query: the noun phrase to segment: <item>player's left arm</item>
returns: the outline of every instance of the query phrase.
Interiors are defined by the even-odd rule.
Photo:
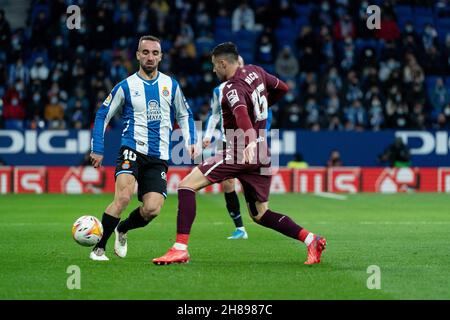
[[[197,141],[195,124],[192,111],[189,106],[185,98],[179,85],[177,84],[175,89],[174,96],[173,106],[175,110],[175,116],[178,123],[182,131],[183,138],[185,141],[186,146],[192,158],[197,157],[196,143]]]

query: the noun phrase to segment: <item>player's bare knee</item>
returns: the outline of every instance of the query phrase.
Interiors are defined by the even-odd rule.
[[[162,206],[158,204],[150,203],[152,204],[144,204],[141,211],[143,218],[147,220],[150,220],[154,218],[159,215]]]
[[[189,175],[185,177],[180,181],[180,182],[178,186],[178,189],[182,188],[193,189],[190,182]]]
[[[234,179],[230,179],[222,182],[222,186],[224,190],[225,193],[230,193],[234,191],[235,191],[235,186]]]
[[[251,217],[254,222],[259,223],[260,220],[264,214],[267,210],[268,209],[266,204],[265,203],[255,202],[250,202],[252,203],[247,203],[248,209]]]
[[[120,211],[122,211],[126,209],[131,199],[131,196],[123,194],[116,196],[114,201],[116,206],[119,210]]]

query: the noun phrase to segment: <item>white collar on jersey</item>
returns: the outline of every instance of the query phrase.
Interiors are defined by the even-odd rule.
[[[145,79],[141,76],[138,73],[138,72],[135,73],[144,83],[148,85],[152,85],[156,84],[159,78],[160,73],[158,70],[156,78],[153,80],[149,80]],[[150,81],[151,83],[147,82]]]

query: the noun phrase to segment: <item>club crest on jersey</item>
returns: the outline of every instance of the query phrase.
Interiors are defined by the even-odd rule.
[[[108,106],[110,105],[112,98],[112,94],[110,93],[107,97],[103,103],[103,105]]]
[[[148,121],[160,121],[162,120],[162,116],[158,101],[154,100],[150,100],[148,103],[147,114]]]
[[[128,160],[127,160],[125,161],[124,161],[122,165],[122,169],[123,169],[125,170],[130,168],[130,164]]]
[[[168,97],[170,93],[167,87],[164,86],[162,92],[163,96]]]
[[[227,98],[229,102],[231,107],[233,107],[239,100],[239,99],[236,88],[232,90],[230,90],[226,95]]]

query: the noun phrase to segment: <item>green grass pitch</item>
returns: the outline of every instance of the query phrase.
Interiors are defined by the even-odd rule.
[[[253,299],[257,300],[338,299],[450,299],[450,196],[443,194],[404,194],[392,195],[364,194],[350,195],[343,201],[308,195],[289,194],[271,196],[271,209],[287,214],[305,228],[328,237],[328,245],[320,265],[305,266],[306,248],[301,243],[253,223],[246,212],[242,209],[249,240],[234,241],[225,239],[233,229],[233,224],[226,211],[223,195],[198,195],[197,216],[191,234],[190,247],[191,263],[182,265],[154,266],[150,259],[163,255],[175,240],[177,196],[169,196],[159,217],[145,228],[129,232],[129,255],[123,260],[113,254],[113,235],[107,247],[108,262],[93,262],[88,259],[90,249],[76,244],[71,237],[71,224],[82,214],[90,214],[100,217],[113,195],[0,195],[1,256],[0,299]],[[69,290],[67,286],[67,267],[77,265],[81,271],[81,289]],[[366,271],[370,265],[377,265],[381,272],[381,289],[368,290],[367,281],[371,274]],[[135,198],[126,211],[124,217],[139,204]],[[245,208],[240,195],[241,209]]]

